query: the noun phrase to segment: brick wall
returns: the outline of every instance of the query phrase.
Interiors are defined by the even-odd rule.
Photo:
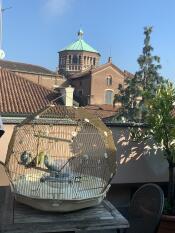
[[[15,71],[14,73],[23,77],[33,82],[41,85],[49,89],[53,89],[54,84],[55,85],[59,85],[58,86],[62,85],[65,81],[62,77],[63,76],[57,75],[47,75],[41,74],[43,75],[32,73],[31,74],[29,73]]]
[[[105,91],[108,90],[112,90],[114,94],[116,93],[118,86],[118,85],[123,83],[124,79],[124,75],[123,75],[116,70],[111,66],[108,66],[108,67],[93,74],[92,73],[91,91],[91,97],[90,104],[93,105],[100,105],[105,104]],[[107,77],[112,77],[112,85],[107,85]]]

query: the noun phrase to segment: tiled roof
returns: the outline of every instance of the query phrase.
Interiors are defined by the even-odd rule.
[[[30,81],[23,78],[5,69],[0,69],[0,115],[21,115],[30,114],[36,112],[40,109],[44,107],[48,104],[53,100],[58,97],[58,94]],[[60,102],[57,103],[61,103],[61,99]]]
[[[130,72],[126,70],[124,70],[124,74],[126,78],[127,77],[133,78],[134,76],[135,75]]]
[[[116,107],[112,107],[114,106],[110,105],[104,104],[106,105],[89,105],[85,106],[86,110],[87,110],[98,117],[104,120],[105,122],[105,119],[113,116],[117,114],[118,108]]]
[[[78,78],[82,78],[86,76],[87,75],[92,73],[93,74],[106,68],[109,66],[113,67],[115,69],[121,74],[125,77],[126,77],[129,72],[128,71],[126,75],[126,71],[124,72],[119,68],[115,65],[110,62],[107,63],[99,66],[98,66],[94,68],[91,68],[80,73],[75,74],[69,77],[69,79],[73,79],[71,80]]]
[[[10,116],[17,117],[26,116],[36,112],[50,104],[52,100],[56,99],[58,97],[58,93],[49,90],[24,78],[13,73],[8,70],[4,69],[0,69],[0,115],[5,116]],[[111,105],[91,105],[84,108],[93,114],[94,114],[98,117],[103,119],[105,121],[110,117],[116,115],[118,108]],[[59,99],[56,102],[56,106],[53,112],[51,108],[48,113],[49,115],[57,114],[64,115],[68,115],[72,114],[71,109],[61,105],[63,100]]]
[[[29,64],[17,62],[10,61],[4,60],[0,60],[0,68],[3,68],[8,69],[12,71],[16,71],[32,73],[42,74],[49,75],[55,75],[57,74],[53,72],[48,69],[45,68],[40,66]]]
[[[61,50],[60,52],[63,51],[84,51],[96,53],[100,54],[99,53],[99,52],[93,48],[82,39],[81,38],[76,41],[72,43],[66,47]]]
[[[92,69],[95,69],[93,68],[88,68],[88,69],[79,73],[74,74],[68,77],[68,79],[73,80],[73,79],[82,78],[86,76],[87,75],[92,73]]]

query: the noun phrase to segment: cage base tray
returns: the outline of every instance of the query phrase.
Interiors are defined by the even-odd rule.
[[[25,204],[39,210],[53,212],[70,212],[75,211],[86,208],[95,206],[101,203],[104,198],[104,193],[94,197],[93,197],[86,199],[65,200],[51,199],[43,199],[35,198],[24,196],[20,194],[15,194],[15,197],[16,201],[21,202],[19,203]]]

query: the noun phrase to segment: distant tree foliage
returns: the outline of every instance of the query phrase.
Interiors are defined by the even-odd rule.
[[[161,67],[160,62],[160,57],[152,55],[153,48],[150,43],[150,36],[152,32],[152,27],[145,27],[144,30],[145,39],[144,40],[144,45],[142,53],[137,60],[140,68],[140,70],[136,72],[133,77],[127,77],[125,80],[124,85],[120,85],[118,93],[114,97],[114,104],[119,101],[122,105],[119,115],[119,118],[124,120],[128,122],[143,122],[144,117],[147,112],[145,105],[145,99],[151,98],[155,96],[157,85],[161,83],[163,80],[158,71]]]

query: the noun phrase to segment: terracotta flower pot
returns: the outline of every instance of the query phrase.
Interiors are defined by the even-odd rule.
[[[159,228],[158,231],[158,233],[175,233],[175,216],[163,215],[162,215]]]

